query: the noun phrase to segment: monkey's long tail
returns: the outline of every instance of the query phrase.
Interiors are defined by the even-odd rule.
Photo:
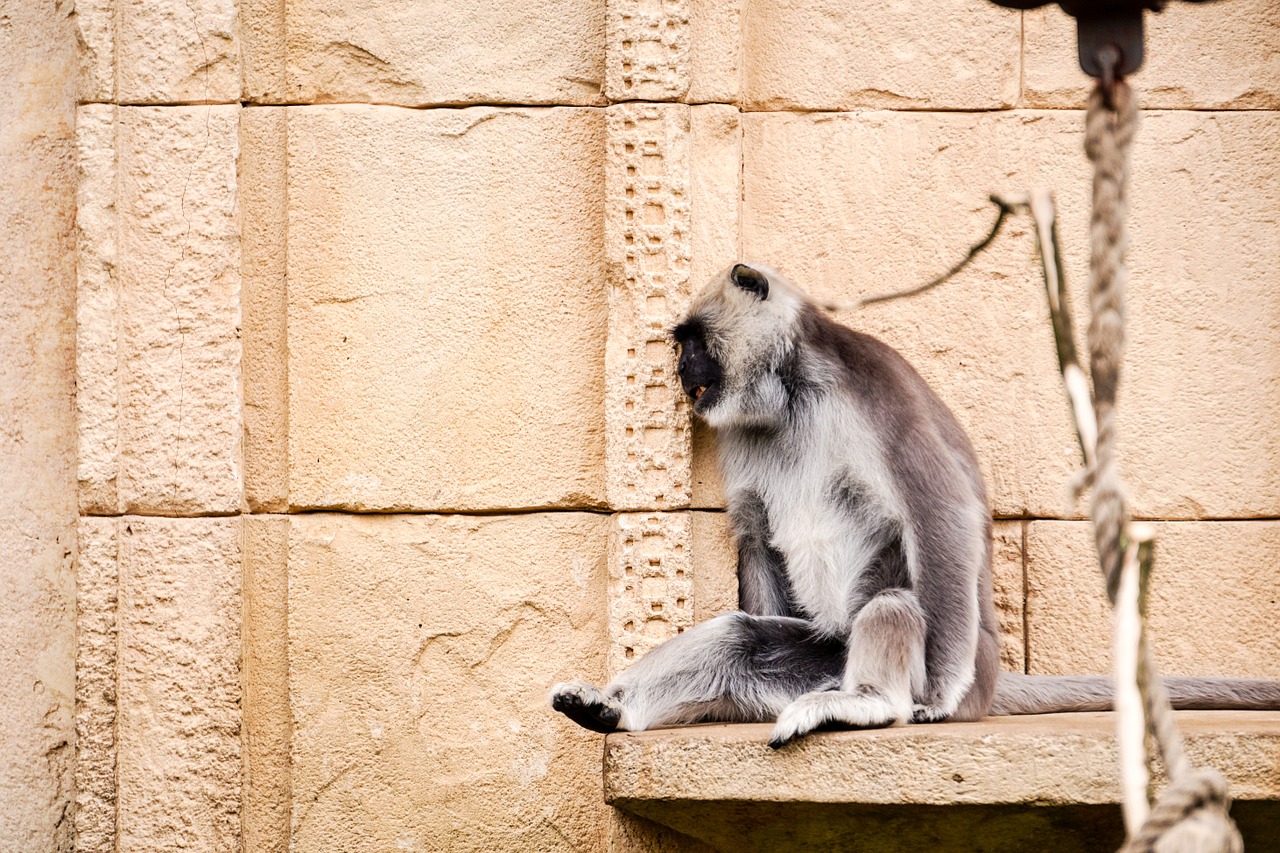
[[[994,716],[1112,710],[1114,687],[1110,676],[1034,676],[1012,673],[1000,673],[989,715]],[[1280,681],[1217,677],[1188,677],[1176,676],[1163,678],[1173,706],[1177,710],[1280,710]]]

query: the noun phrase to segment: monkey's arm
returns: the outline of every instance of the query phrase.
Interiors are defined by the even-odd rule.
[[[771,532],[765,506],[757,495],[747,494],[731,500],[729,510],[739,555],[739,608],[746,612],[758,616],[799,616],[790,599],[784,557],[769,543]]]

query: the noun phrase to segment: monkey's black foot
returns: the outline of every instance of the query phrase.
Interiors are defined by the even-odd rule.
[[[621,709],[616,702],[609,699],[594,686],[581,682],[567,682],[558,684],[552,688],[549,699],[552,708],[568,717],[580,726],[593,731],[606,734],[617,730],[621,714]]]

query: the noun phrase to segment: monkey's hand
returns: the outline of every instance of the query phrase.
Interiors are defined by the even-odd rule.
[[[859,692],[831,691],[812,692],[802,695],[784,708],[777,719],[769,744],[770,748],[777,749],[796,738],[817,730],[881,728],[908,721],[906,709],[900,709],[878,690],[865,688]]]
[[[549,703],[553,709],[565,715],[579,725],[593,731],[606,734],[616,730],[621,716],[621,706],[614,700],[609,698],[597,688],[584,682],[562,682],[553,687],[548,697]]]

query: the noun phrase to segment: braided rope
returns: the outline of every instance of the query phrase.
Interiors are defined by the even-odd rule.
[[[1094,167],[1090,240],[1091,257],[1089,289],[1091,320],[1087,334],[1097,422],[1097,442],[1092,477],[1093,494],[1091,508],[1100,563],[1113,602],[1118,584],[1128,520],[1126,501],[1116,459],[1114,414],[1124,348],[1126,270],[1123,259],[1128,242],[1125,227],[1128,156],[1137,126],[1137,104],[1130,87],[1121,80],[1105,88],[1100,82],[1089,96],[1086,117],[1085,151]],[[1156,741],[1171,780],[1142,826],[1123,847],[1123,853],[1239,853],[1244,847],[1238,831],[1226,813],[1230,803],[1224,778],[1213,768],[1194,769],[1186,756],[1168,697],[1144,632],[1140,640],[1138,672],[1148,729]]]

